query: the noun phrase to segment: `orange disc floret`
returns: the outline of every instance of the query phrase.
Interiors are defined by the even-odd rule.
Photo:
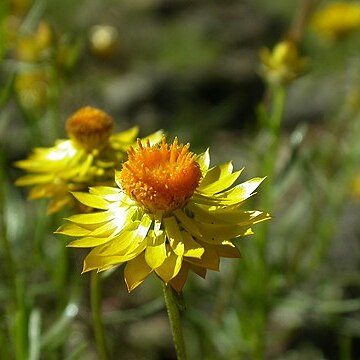
[[[105,147],[112,132],[113,126],[114,124],[112,118],[105,112],[96,108],[90,107],[83,107],[69,117],[66,122],[66,129],[69,136],[77,145],[89,151],[96,149],[101,149]]]
[[[194,192],[199,184],[201,177],[201,171],[199,165],[194,158],[194,154],[188,151],[190,144],[179,144],[176,137],[171,145],[167,144],[164,137],[161,143],[150,147],[149,140],[144,146],[139,139],[137,149],[131,148],[128,152],[128,161],[125,162],[120,173],[120,182],[123,189],[128,196],[140,203],[149,211],[153,214],[160,210],[167,212],[183,207]]]

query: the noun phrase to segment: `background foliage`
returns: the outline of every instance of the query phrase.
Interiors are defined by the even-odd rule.
[[[256,235],[238,240],[244,259],[223,261],[220,273],[211,273],[206,280],[189,279],[184,292],[186,311],[182,314],[189,359],[359,359],[360,307],[359,188],[357,184],[360,156],[360,35],[357,30],[337,43],[322,38],[308,25],[298,47],[309,60],[305,74],[287,87],[280,129],[275,134],[270,122],[277,101],[260,75],[259,50],[265,46],[271,47],[287,33],[305,1],[228,0],[224,1],[184,0],[93,0],[83,1],[7,0],[0,3],[0,240],[0,352],[3,359],[98,359],[91,323],[88,274],[80,275],[84,253],[65,248],[67,241],[52,234],[67,212],[46,217],[46,201],[26,201],[26,191],[12,185],[21,172],[13,167],[13,162],[26,157],[34,146],[50,146],[56,139],[65,137],[64,124],[67,117],[80,107],[89,105],[103,109],[113,116],[118,130],[139,124],[142,136],[163,128],[171,140],[176,134],[182,142],[191,142],[193,151],[201,152],[210,146],[214,164],[232,158],[236,169],[245,166],[246,178],[268,175],[267,183],[259,190],[256,206],[270,212],[273,218],[269,224],[258,226]],[[103,315],[108,345],[113,359],[174,359],[174,354],[159,281],[153,277],[130,295],[126,291],[120,268],[103,275]],[[111,27],[112,45],[104,50],[91,42],[98,25]],[[42,20],[50,27],[44,30],[37,28]],[[319,8],[330,1],[317,1]]]

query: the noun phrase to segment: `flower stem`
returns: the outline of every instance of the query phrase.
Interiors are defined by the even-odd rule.
[[[101,284],[99,274],[94,271],[91,274],[91,304],[93,325],[94,333],[98,351],[99,357],[100,360],[105,360],[109,359],[108,350],[106,344],[101,312]]]
[[[176,353],[178,360],[186,360],[186,351],[185,346],[181,324],[180,317],[180,310],[176,295],[174,291],[171,286],[166,286],[168,285],[163,284],[163,289],[165,302],[167,309],[172,335]]]

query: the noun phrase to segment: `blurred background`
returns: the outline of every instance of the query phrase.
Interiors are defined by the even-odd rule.
[[[308,0],[222,0],[77,0],[1,0],[0,7],[0,344],[1,359],[98,359],[91,322],[89,295],[89,274],[81,275],[82,261],[87,252],[66,248],[67,239],[52,234],[69,212],[46,215],[47,200],[27,201],[28,189],[14,187],[14,182],[23,172],[13,166],[14,161],[26,158],[34,147],[51,147],[55,140],[66,138],[64,122],[74,111],[84,106],[98,107],[114,117],[118,132],[138,124],[141,137],[162,128],[171,140],[175,135],[199,154],[210,147],[212,164],[233,160],[235,169],[245,167],[241,181],[257,176],[268,176],[249,206],[270,212],[273,220],[254,229],[257,234],[237,240],[243,259],[222,260],[220,272],[209,273],[206,280],[190,277],[184,289],[186,309],[183,313],[184,333],[189,359],[360,359],[360,353],[360,38],[360,1],[341,1],[351,7],[328,8],[340,2]],[[154,276],[129,295],[126,290],[121,267],[104,274],[102,305],[104,326],[111,359],[175,359],[160,281]],[[295,49],[273,50],[283,40],[291,42]]]

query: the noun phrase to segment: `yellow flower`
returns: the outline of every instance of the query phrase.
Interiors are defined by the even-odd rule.
[[[44,21],[40,21],[35,32],[34,33],[18,35],[16,47],[16,58],[21,61],[28,62],[36,62],[48,56],[51,50],[51,47],[54,39],[54,35],[49,23]]]
[[[330,4],[315,14],[312,20],[312,26],[315,31],[327,38],[331,40],[337,40],[347,35],[360,27],[360,3],[344,3],[340,2]]]
[[[106,59],[111,57],[115,55],[117,48],[119,35],[117,30],[115,27],[107,25],[96,25],[91,28],[89,36],[90,49],[94,55],[98,56],[97,57]]]
[[[304,70],[307,60],[304,58],[299,56],[296,44],[290,40],[285,40],[275,45],[272,52],[267,48],[263,48],[260,52],[260,58],[262,62],[262,73],[267,81],[272,84],[280,84],[285,85],[299,76]]]
[[[10,0],[10,9],[12,14],[17,15],[25,15],[27,11],[28,11],[31,5],[31,1],[29,0]]]
[[[149,274],[154,272],[164,283],[169,284],[178,292],[182,290],[190,270],[204,278],[208,269],[219,271],[220,257],[236,258],[241,255],[231,240],[252,233],[252,225],[270,218],[269,214],[254,210],[246,211],[242,207],[246,199],[252,195],[264,178],[255,178],[232,187],[243,170],[234,172],[231,162],[210,168],[209,151],[197,156],[189,151],[189,145],[178,144],[177,138],[169,146],[164,137],[161,143],[153,146],[148,142],[144,144],[138,139],[138,148],[129,148],[128,159],[124,164],[122,170],[115,173],[117,187],[91,187],[89,193],[73,192],[74,197],[85,205],[102,210],[94,213],[74,215],[68,218],[68,222],[58,229],[57,233],[79,238],[69,243],[69,247],[93,248],[84,260],[83,272],[94,270],[100,272],[122,263],[126,263],[124,274],[126,284],[129,292],[141,284]]]
[[[138,134],[138,128],[134,127],[122,132],[112,134],[113,120],[108,114],[98,109],[90,107],[83,107],[67,119],[66,126],[67,132],[70,139],[66,140],[57,140],[54,146],[49,148],[36,148],[28,159],[17,161],[14,165],[25,170],[30,174],[20,177],[16,182],[17,186],[33,186],[29,195],[29,199],[52,198],[48,208],[48,213],[56,212],[66,206],[72,206],[77,204],[69,191],[85,191],[89,186],[100,185],[114,185],[114,169],[119,169],[122,163],[126,158],[126,153],[130,146],[133,145]],[[159,142],[163,133],[158,132],[148,137],[153,142]]]
[[[15,76],[15,82],[14,84],[17,96],[20,102],[24,107],[32,109],[36,108],[45,107],[47,103],[48,99],[48,89],[49,75],[45,69],[39,68],[36,68],[19,71]]]
[[[360,199],[360,174],[357,174],[353,180],[351,184],[351,194],[352,198],[356,201],[359,201]]]

